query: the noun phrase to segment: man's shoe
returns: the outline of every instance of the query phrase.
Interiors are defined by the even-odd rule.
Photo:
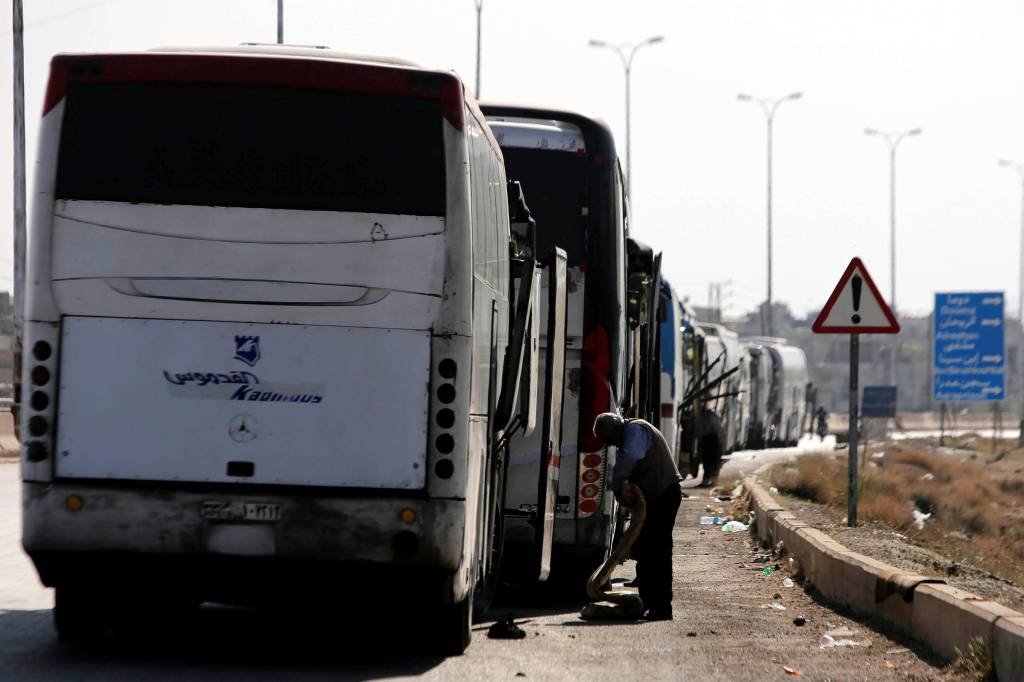
[[[645,620],[650,621],[669,621],[673,620],[673,615],[671,606],[667,607],[655,607],[648,610],[645,616]]]

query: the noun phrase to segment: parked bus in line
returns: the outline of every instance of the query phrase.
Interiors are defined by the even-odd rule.
[[[772,337],[755,337],[745,340],[747,351],[751,358],[751,406],[750,433],[751,447],[779,447],[797,444],[800,438],[802,425],[806,416],[806,396],[808,377],[806,356],[803,350],[787,343],[785,339]]]
[[[525,107],[483,104],[482,109],[504,153],[507,174],[521,181],[537,225],[539,252],[543,256],[548,245],[559,245],[568,252],[568,323],[565,348],[567,373],[563,428],[564,435],[554,539],[554,573],[579,576],[589,574],[609,553],[615,529],[616,507],[607,479],[615,452],[604,449],[591,430],[596,416],[630,401],[625,392],[631,354],[626,315],[626,209],[622,176],[611,131],[602,123],[576,113]],[[537,435],[512,446],[509,476],[506,554],[515,557],[533,542],[534,529],[527,516],[536,500],[532,468],[542,442]],[[542,355],[551,346],[541,338]]]
[[[737,334],[718,323],[702,323],[701,328],[704,332],[705,346],[706,350],[704,359],[705,367],[709,367],[709,380],[713,380],[723,375],[728,374],[708,400],[709,407],[721,420],[724,438],[722,445],[723,452],[728,453],[740,448],[745,441],[742,425],[744,391],[742,367],[745,356]]]
[[[659,427],[672,453],[677,453],[681,443],[681,421],[679,416],[684,390],[684,368],[682,326],[680,302],[673,286],[664,277],[661,281],[658,315],[658,355],[660,364]]]
[[[530,317],[531,234],[512,239],[503,155],[475,103],[455,74],[310,48],[248,46],[119,54],[58,55],[52,62],[41,127],[27,279],[22,411],[23,543],[44,584],[56,588],[55,623],[63,639],[101,638],[122,607],[157,611],[176,602],[264,603],[290,599],[293,593],[358,601],[431,610],[429,633],[443,652],[460,653],[469,643],[472,606],[495,584],[500,562],[505,465],[514,419],[497,420],[495,409],[516,403]],[[622,334],[614,321],[593,320],[585,337],[593,365],[616,381]],[[603,263],[573,247],[573,284],[582,290],[581,264],[589,257],[596,271],[616,264],[621,205],[615,193],[604,216],[612,239]],[[613,275],[605,285],[589,277],[587,289],[614,311],[621,297]],[[604,168],[585,158],[588,176],[617,187],[609,154]],[[554,490],[539,492],[534,478],[534,509]]]
[[[769,411],[771,416],[768,433],[768,440],[770,444],[778,446],[795,446],[800,439],[806,410],[806,388],[808,380],[806,357],[802,349],[783,343],[769,345],[773,368]]]

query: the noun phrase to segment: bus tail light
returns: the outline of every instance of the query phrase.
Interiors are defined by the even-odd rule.
[[[46,480],[52,476],[53,440],[55,436],[55,404],[57,396],[57,349],[59,324],[35,323],[26,328],[25,351],[22,359],[24,372],[22,379],[25,401],[21,404],[18,416],[24,459],[31,471],[25,476],[26,480]],[[38,469],[31,465],[41,465]]]
[[[463,337],[437,335],[432,338],[428,412],[425,475],[424,483],[430,497],[463,497],[470,471],[467,465],[471,450],[471,421],[467,416],[470,411],[469,380],[472,374],[470,358],[472,350],[471,342]]]
[[[601,494],[603,490],[604,466],[605,459],[601,451],[581,454],[579,464],[579,474],[578,489],[579,491],[577,516],[583,518],[591,515],[600,508]]]
[[[596,325],[589,330],[584,339],[582,353],[581,408],[579,426],[579,463],[577,516],[588,517],[599,509],[603,484],[605,457],[604,445],[593,433],[593,425],[598,415],[612,409],[610,378],[610,346],[607,332],[603,326]]]
[[[675,415],[675,411],[673,403],[661,403],[661,418],[671,418]]]

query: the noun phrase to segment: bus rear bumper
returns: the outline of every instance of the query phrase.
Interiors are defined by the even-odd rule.
[[[313,575],[323,570],[336,582],[350,574],[365,577],[395,572],[412,575],[452,577],[462,561],[464,501],[394,497],[334,497],[191,491],[61,481],[51,484],[23,483],[23,546],[34,562],[44,584],[51,586],[90,575],[106,577],[148,575],[196,585],[244,583],[253,576],[259,581]],[[211,519],[210,504],[229,503],[236,510],[248,505],[262,505],[258,511],[277,520]]]

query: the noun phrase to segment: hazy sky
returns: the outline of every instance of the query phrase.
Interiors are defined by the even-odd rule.
[[[664,270],[682,294],[703,305],[709,282],[730,280],[727,313],[751,310],[765,295],[765,124],[757,106],[735,100],[739,91],[765,96],[803,90],[805,99],[781,105],[775,124],[775,296],[801,313],[819,310],[851,257],[861,256],[885,295],[889,292],[887,153],[881,141],[862,134],[866,126],[884,129],[924,128],[924,134],[901,144],[898,165],[898,304],[909,311],[928,313],[935,290],[1006,289],[1009,311],[1016,310],[1021,196],[1018,176],[995,163],[1002,156],[1024,160],[1024,90],[1015,74],[1024,60],[1024,3],[1012,0],[632,0],[484,0],[483,100],[571,107],[603,118],[611,124],[625,156],[623,72],[614,53],[587,47],[589,38],[626,43],[662,33],[666,42],[640,50],[633,71],[634,234],[665,251]],[[275,41],[276,0],[25,0],[29,179],[49,58],[60,51],[127,51],[171,44],[227,44]],[[458,72],[471,87],[474,78],[475,16],[473,0],[286,0],[285,42],[328,45],[339,50],[395,55]],[[0,135],[0,288],[11,280],[11,134]],[[0,127],[11,130],[11,35],[6,10],[0,48]]]

